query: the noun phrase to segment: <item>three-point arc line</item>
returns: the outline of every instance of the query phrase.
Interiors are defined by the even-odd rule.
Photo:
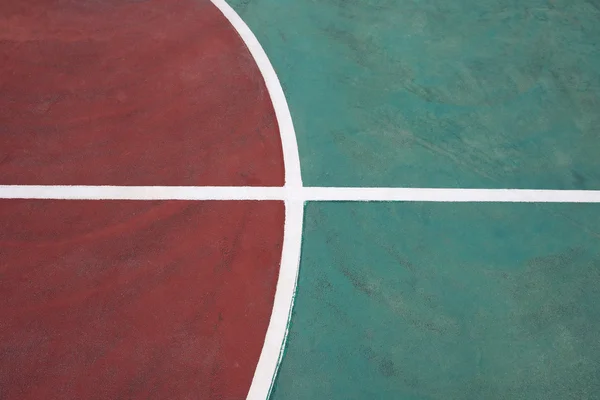
[[[263,346],[247,396],[247,400],[264,400],[269,398],[285,347],[294,300],[299,269],[303,219],[304,215],[304,201],[294,201],[291,197],[303,191],[298,146],[291,116],[284,93],[276,73],[261,45],[250,29],[233,9],[223,0],[212,0],[213,4],[221,11],[241,37],[256,63],[263,77],[272,102],[280,133],[285,173],[285,187],[260,190],[247,188],[231,191],[237,194],[246,191],[250,194],[268,193],[280,194],[285,203],[285,220],[281,262],[272,311]]]
[[[600,191],[574,190],[488,189],[352,187],[305,187],[302,183],[298,148],[292,120],[282,88],[275,72],[266,54],[250,29],[230,6],[223,0],[211,0],[235,28],[252,55],[264,79],[273,105],[280,131],[285,171],[285,187],[173,186],[122,186],[0,185],[0,199],[110,200],[187,200],[210,201],[285,201],[285,219],[281,263],[271,317],[262,349],[247,397],[252,400],[263,400],[269,397],[285,346],[296,288],[300,259],[304,205],[307,201],[338,201],[471,202],[600,203]]]

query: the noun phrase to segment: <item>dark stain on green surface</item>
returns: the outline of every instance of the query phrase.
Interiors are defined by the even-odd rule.
[[[600,309],[591,305],[589,300],[597,295],[598,287],[600,280],[600,258],[589,260],[584,259],[586,255],[583,249],[571,248],[562,253],[538,257],[530,260],[525,271],[517,280],[516,297],[523,305],[518,318],[526,329],[533,334],[538,334],[546,330],[561,327],[568,330],[574,340],[586,339],[586,327],[578,324],[576,319],[583,316],[590,317],[600,317]],[[600,345],[595,349],[600,351]]]
[[[600,11],[600,0],[586,0],[587,2]]]
[[[356,289],[368,296],[372,296],[373,292],[371,288],[365,283],[363,279],[352,272],[348,269],[342,266],[340,269],[345,277],[349,279],[349,280]]]
[[[388,358],[385,358],[379,362],[379,370],[382,375],[389,378],[396,376],[397,374],[396,366],[392,360]]]

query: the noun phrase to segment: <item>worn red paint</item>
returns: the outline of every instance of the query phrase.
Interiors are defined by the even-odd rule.
[[[261,349],[271,311],[281,253],[284,210],[281,202],[179,202],[0,200],[0,397],[8,399],[117,399],[121,398],[192,399],[238,399],[246,396]]]
[[[241,39],[220,12],[207,0],[146,1],[134,0],[31,0],[0,2],[0,184],[215,185],[283,185],[283,162],[276,119],[262,76]]]

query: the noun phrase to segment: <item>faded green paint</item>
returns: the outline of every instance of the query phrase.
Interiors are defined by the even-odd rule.
[[[272,397],[276,400],[311,399],[488,400],[508,400],[597,399],[600,390],[600,230],[600,205],[468,204],[434,203],[310,203],[306,209],[305,232],[297,297],[286,351]]]
[[[309,185],[324,186],[508,187],[521,188],[600,188],[600,173],[597,162],[600,146],[600,1],[593,0],[229,0],[257,35],[277,70],[289,102],[298,136],[304,181]]]

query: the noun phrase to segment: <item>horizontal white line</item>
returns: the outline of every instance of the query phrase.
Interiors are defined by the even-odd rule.
[[[447,202],[546,202],[569,203],[600,203],[600,190],[540,190],[518,189],[465,189],[443,188],[366,188],[344,187],[304,187],[300,188],[280,187],[232,187],[210,186],[82,186],[0,185],[0,198],[9,199],[74,199],[85,200],[284,200],[307,201],[366,201]]]
[[[231,187],[209,186],[79,186],[70,186],[50,185],[46,186],[36,185],[0,185],[0,198],[43,199],[70,199],[93,200],[283,200],[283,187]]]
[[[419,201],[430,202],[556,202],[579,203],[600,203],[600,191],[566,190],[541,190],[519,189],[469,189],[447,188],[341,188],[311,187],[306,189],[306,200],[323,201],[400,201],[415,202]]]

